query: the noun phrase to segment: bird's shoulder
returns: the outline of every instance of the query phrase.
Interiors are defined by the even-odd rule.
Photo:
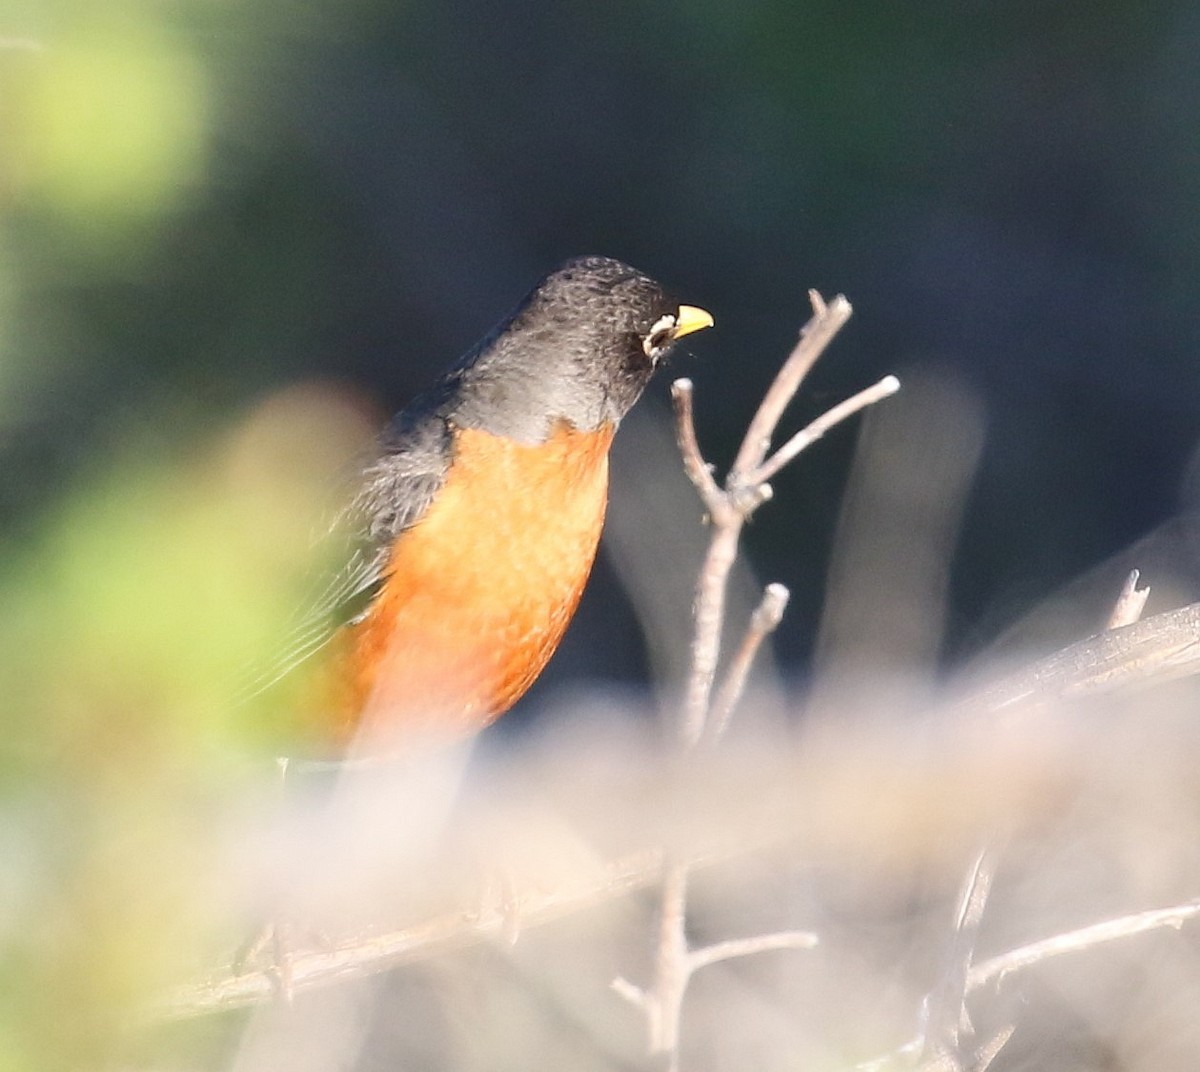
[[[331,631],[360,617],[386,577],[387,565],[395,540],[424,517],[446,480],[454,451],[452,424],[436,406],[422,404],[400,414],[384,429],[376,456],[363,467],[352,497],[332,526],[331,536],[341,552],[342,566],[309,617],[325,618]]]

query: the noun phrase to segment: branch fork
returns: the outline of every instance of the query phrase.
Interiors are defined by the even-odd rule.
[[[677,739],[680,753],[686,756],[702,744],[711,745],[721,738],[745,687],[751,666],[762,644],[780,623],[790,596],[785,585],[768,584],[714,695],[724,621],[727,582],[737,556],[741,530],[750,516],[774,494],[769,480],[829,429],[899,389],[899,379],[889,375],[821,415],[770,453],[778,424],[809,371],[852,313],[850,304],[841,294],[827,303],[816,291],[809,292],[813,315],[761,401],[722,485],[699,448],[694,421],[693,382],[683,378],[672,384],[678,443],[685,471],[698,492],[711,524],[711,537],[696,589],[691,669]],[[818,939],[809,932],[785,931],[718,942],[692,950],[686,938],[688,863],[667,859],[660,895],[658,934],[652,986],[643,989],[620,977],[613,982],[614,990],[644,1013],[651,1053],[666,1055],[668,1072],[677,1072],[683,999],[692,973],[707,965],[768,950],[810,948]]]
[[[678,444],[686,472],[702,500],[712,526],[712,535],[697,587],[691,669],[684,706],[680,742],[685,751],[699,744],[702,738],[716,739],[722,733],[747,677],[748,663],[740,658],[748,647],[751,661],[762,639],[776,626],[788,599],[787,589],[777,584],[769,586],[714,705],[712,698],[720,650],[728,576],[736,558],[741,529],[757,508],[772,498],[771,478],[835,425],[900,389],[897,377],[889,375],[821,415],[771,453],[771,444],[780,420],[812,367],[853,312],[850,303],[840,294],[827,303],[815,290],[809,292],[813,315],[768,390],[753,417],[722,486],[700,450],[694,424],[693,383],[687,379],[676,380],[672,386]]]
[[[615,992],[643,1012],[646,1018],[650,1053],[668,1054],[672,1068],[676,1068],[683,998],[692,975],[702,968],[736,958],[787,949],[810,949],[819,943],[818,935],[808,931],[790,930],[720,941],[696,948],[689,947],[685,933],[687,865],[677,863],[670,865],[663,883],[663,908],[660,912],[659,959],[654,986],[646,990],[622,977],[615,978],[611,985]]]

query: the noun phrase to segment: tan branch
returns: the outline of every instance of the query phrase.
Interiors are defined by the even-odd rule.
[[[1074,698],[1143,684],[1190,676],[1200,672],[1200,603],[1195,603],[1092,636],[968,695],[962,706],[970,713],[989,714],[999,713],[1025,702]]]
[[[689,956],[689,970],[693,972],[710,965],[732,959],[771,951],[809,949],[819,944],[819,936],[813,932],[796,930],[770,933],[744,938],[721,941],[692,951]]]
[[[900,381],[893,375],[888,375],[870,387],[866,388],[828,410],[794,435],[768,459],[746,476],[746,482],[752,486],[764,484],[808,447],[824,436],[829,430],[868,407],[896,393],[900,388]]]
[[[502,940],[511,921],[510,908],[497,905],[470,913],[452,912],[426,920],[407,928],[357,940],[333,949],[293,954],[289,960],[289,981],[294,995],[349,979],[357,979],[389,970],[397,966],[483,941]],[[519,898],[522,926],[532,927],[649,886],[663,875],[663,853],[657,849],[627,855],[573,884],[549,890],[525,893]],[[183,1018],[264,1003],[274,998],[278,988],[271,971],[263,970],[230,975],[177,989],[155,1011],[166,1018]]]
[[[1052,958],[1093,949],[1100,945],[1167,927],[1178,929],[1186,922],[1200,915],[1200,899],[1179,905],[1138,913],[1109,920],[1035,942],[982,962],[971,969],[968,978],[968,989],[974,991],[1015,972],[1040,964]]]
[[[1133,624],[1140,619],[1150,592],[1150,587],[1138,588],[1140,572],[1134,568],[1127,577],[1106,625],[1106,629],[1114,629]]]
[[[712,708],[706,721],[705,735],[710,743],[720,739],[744,690],[749,673],[761,644],[780,624],[790,597],[788,589],[780,584],[774,583],[766,586],[761,600],[754,612],[741,644],[731,660],[724,680],[712,704]]]
[[[742,526],[753,511],[771,496],[770,484],[754,477],[767,456],[776,427],[810,369],[852,313],[851,305],[841,294],[827,303],[815,291],[809,292],[814,314],[801,332],[799,340],[771,384],[755,414],[722,487],[717,484],[697,442],[694,425],[691,381],[681,379],[673,387],[677,438],[687,474],[698,491],[712,522],[712,535],[697,584],[691,670],[688,680],[679,735],[684,751],[695,746],[705,733],[720,654],[728,577],[736,559]],[[834,409],[784,445],[788,454],[769,471],[773,473],[831,426],[899,387],[892,376]]]
[[[684,466],[685,472],[697,490],[706,509],[715,520],[726,504],[723,494],[712,474],[712,467],[705,462],[700,450],[695,430],[693,400],[694,390],[692,380],[681,377],[672,383],[671,392],[675,410],[677,441]]]
[[[852,307],[843,295],[837,295],[827,304],[816,290],[811,290],[809,295],[814,315],[802,330],[795,346],[767,391],[751,422],[730,472],[745,475],[758,468],[769,451],[771,439],[785,411],[797,392],[803,380],[837,333],[851,316]]]

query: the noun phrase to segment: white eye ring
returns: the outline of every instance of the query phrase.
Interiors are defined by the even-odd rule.
[[[669,342],[677,323],[676,315],[670,314],[665,314],[656,321],[643,339],[643,349],[648,358],[652,359],[663,349],[665,344]]]

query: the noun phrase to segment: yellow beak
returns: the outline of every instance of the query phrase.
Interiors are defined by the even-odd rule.
[[[675,338],[679,338],[688,334],[713,326],[714,322],[712,315],[702,308],[686,305],[681,305],[678,310],[674,334]]]

